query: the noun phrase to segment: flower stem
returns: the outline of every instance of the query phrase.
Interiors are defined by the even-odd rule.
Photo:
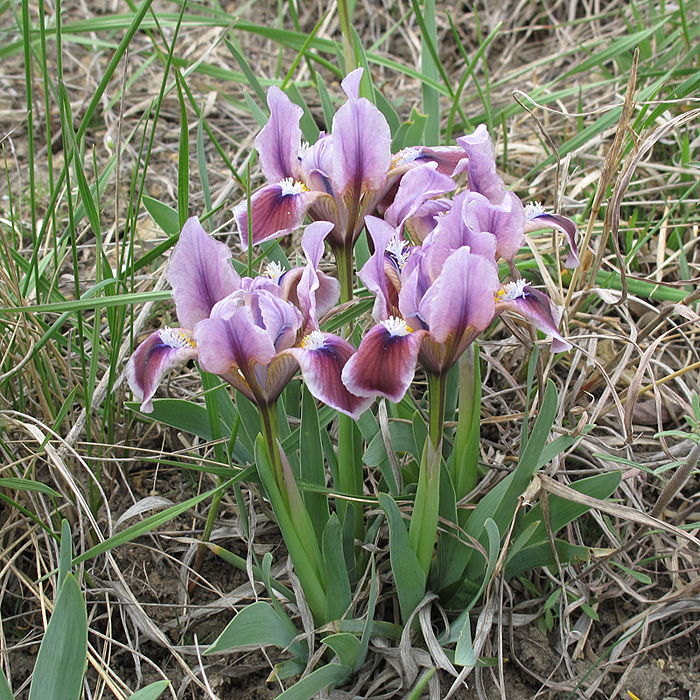
[[[355,421],[344,415],[338,415],[338,489],[345,494],[361,497],[363,489],[363,465],[362,460],[361,437]],[[333,248],[341,290],[340,303],[352,302],[354,285],[354,249],[351,241],[343,247]],[[364,528],[362,504],[358,502],[352,502],[352,509],[354,516],[354,525],[353,530],[355,538],[364,539]],[[344,523],[348,509],[348,502],[340,501],[337,509],[342,522]],[[346,335],[350,335],[350,329],[346,328]]]
[[[429,433],[433,448],[437,449],[442,440],[444,423],[447,373],[446,371],[438,375],[427,372],[428,386],[429,412]]]
[[[442,437],[444,420],[447,373],[443,371],[440,375],[428,373],[429,409],[429,435],[424,448],[420,466],[414,508],[409,529],[409,537],[416,556],[427,578],[432,560],[437,533],[439,510],[440,480]]]
[[[355,67],[355,60],[354,53],[352,48],[353,44],[353,40],[351,28],[351,23],[350,10],[348,0],[337,0],[337,4],[339,21],[343,38],[343,47],[345,62],[345,68],[346,72],[351,72]]]
[[[354,251],[352,241],[350,244],[343,247],[333,247],[333,251],[336,261],[338,277],[341,286],[340,303],[347,303],[353,299],[354,277]]]
[[[449,464],[457,501],[461,500],[475,488],[477,480],[480,428],[481,381],[477,345],[473,342],[459,359],[459,410],[453,450]]]
[[[272,466],[274,479],[283,498],[287,507],[289,506],[289,502],[279,450],[277,446],[278,434],[277,406],[274,402],[272,405],[259,405],[259,412],[261,419],[261,429],[266,445],[270,462]]]

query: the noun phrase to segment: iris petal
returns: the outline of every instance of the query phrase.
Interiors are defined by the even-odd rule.
[[[178,242],[170,258],[168,267],[167,278],[172,288],[179,322],[183,328],[193,329],[197,322],[208,317],[214,305],[240,287],[240,278],[231,264],[231,250],[224,244],[217,241],[204,230],[196,217],[192,217],[184,225]]]
[[[335,197],[348,197],[357,203],[364,192],[379,192],[384,188],[391,161],[391,136],[388,123],[377,107],[364,98],[351,99],[337,111],[333,120],[333,160],[332,181]]]
[[[457,143],[466,151],[468,158],[467,170],[468,174],[468,187],[470,191],[480,193],[487,197],[493,204],[500,204],[505,194],[505,189],[502,178],[497,174],[495,160],[495,148],[485,124],[480,124],[472,134],[458,138]]]
[[[567,217],[558,214],[548,213],[541,209],[536,205],[528,205],[525,210],[526,214],[525,232],[531,232],[551,228],[562,232],[566,235],[569,245],[569,252],[565,264],[566,268],[573,269],[580,265],[578,248],[576,240],[577,232],[577,227],[574,221]]]
[[[374,252],[359,272],[359,277],[367,289],[375,295],[374,305],[372,315],[375,321],[379,322],[387,318],[390,314],[392,303],[388,291],[385,267],[385,252],[390,241],[397,236],[396,230],[384,220],[372,216],[366,218],[366,224],[374,246]]]
[[[299,365],[306,384],[313,396],[339,411],[357,420],[362,413],[367,410],[373,399],[356,396],[348,390],[341,380],[341,374],[346,364],[356,351],[348,341],[332,334],[314,331],[306,338],[301,347],[289,349],[284,353],[293,357]]]
[[[353,394],[369,397],[383,396],[395,403],[401,401],[413,379],[419,351],[425,331],[411,331],[403,321],[391,317],[387,321],[376,325],[364,336],[356,353],[348,361],[342,373],[343,382]]]
[[[299,305],[303,313],[305,331],[313,330],[318,328],[318,319],[330,310],[337,302],[340,296],[340,285],[337,279],[332,278],[317,269],[324,251],[324,240],[333,227],[332,223],[324,221],[313,223],[307,227],[302,238],[302,247],[307,259],[307,264],[304,268],[296,291]]]
[[[512,261],[525,243],[525,210],[519,197],[512,192],[506,192],[501,202],[493,205],[485,196],[475,193],[470,193],[467,199],[467,205],[464,211],[466,225],[474,231],[489,232],[495,236],[497,242],[496,255],[508,261]]]
[[[303,112],[302,108],[293,103],[282,90],[274,86],[268,90],[267,100],[270,111],[270,117],[267,123],[256,137],[255,144],[260,157],[261,166],[266,179],[271,182],[277,182],[289,177],[298,178],[299,165],[298,158],[301,141],[301,131],[299,124]]]
[[[511,311],[519,315],[531,323],[536,328],[552,338],[552,352],[566,352],[573,346],[561,336],[558,330],[558,312],[547,295],[525,284],[524,279],[506,284],[496,295],[496,312]]]
[[[408,218],[414,216],[425,202],[437,196],[451,191],[457,186],[452,178],[439,172],[436,163],[427,163],[409,170],[401,179],[396,197],[385,213],[385,220],[396,228],[401,229]]]
[[[301,226],[308,210],[321,193],[308,191],[302,184],[283,182],[273,185],[265,186],[251,196],[252,234],[253,245],[286,235]],[[242,249],[248,250],[248,202],[244,201],[234,208],[233,213],[238,228]]]
[[[467,329],[472,329],[474,337],[489,326],[495,315],[494,295],[499,286],[497,273],[490,261],[481,256],[472,254],[466,246],[452,253],[446,260],[441,273],[420,301],[418,312],[429,328],[431,339],[438,343],[446,343],[450,337],[453,342],[461,342]]]
[[[235,367],[245,374],[252,364],[268,364],[276,354],[273,340],[265,329],[256,324],[250,306],[239,306],[235,308],[216,307],[213,317],[202,321],[195,327],[195,337],[198,343],[200,364],[205,371],[224,376]]]
[[[164,328],[152,334],[143,342],[139,346],[129,360],[126,367],[126,374],[129,385],[135,396],[142,401],[141,411],[148,413],[153,412],[152,398],[162,379],[169,370],[180,364],[197,357],[197,348],[190,331],[177,328]]]

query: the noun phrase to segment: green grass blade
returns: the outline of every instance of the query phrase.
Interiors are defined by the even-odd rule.
[[[152,683],[129,696],[128,700],[157,700],[168,686],[170,685],[170,681],[165,680]]]
[[[74,700],[80,698],[87,655],[87,616],[85,603],[79,586],[72,574],[68,574],[62,586],[38,653],[29,693],[29,700]]]

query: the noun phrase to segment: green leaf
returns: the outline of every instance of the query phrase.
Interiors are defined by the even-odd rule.
[[[587,60],[576,62],[574,67],[563,75],[560,80],[564,81],[571,76],[589,71],[592,69],[598,69],[609,61],[618,58],[622,53],[633,51],[639,44],[652,35],[660,28],[666,24],[667,20],[665,17],[662,21],[643,31],[636,32],[632,34],[625,34],[622,38],[611,41],[604,47],[598,47]]]
[[[251,96],[247,93],[245,93],[245,97],[248,108],[258,124],[260,128],[264,127],[267,122],[269,117],[257,104]]]
[[[454,663],[457,665],[472,667],[476,666],[477,660],[474,652],[471,631],[471,623],[468,611],[465,613],[462,627],[459,636],[455,653]]]
[[[346,666],[332,663],[323,666],[317,669],[307,676],[299,681],[279,695],[276,700],[310,700],[319,692],[332,685],[336,685],[343,682],[351,676],[351,669]]]
[[[206,406],[183,399],[153,399],[153,412],[147,414],[140,412],[140,402],[126,402],[126,406],[139,414],[142,418],[155,421],[195,435],[207,441],[211,441],[215,439]],[[235,410],[231,401],[220,403],[222,424],[220,435],[230,433],[235,422]],[[241,441],[242,435],[240,435],[234,446],[234,454],[240,462],[252,463],[253,459],[252,453],[247,444],[244,450]],[[217,392],[226,391],[223,385]]]
[[[317,76],[317,90],[321,103],[324,117],[325,127],[325,132],[331,133],[332,123],[335,112],[330,95],[323,79],[318,73]]]
[[[144,195],[142,199],[144,206],[155,222],[167,235],[171,236],[179,234],[181,229],[180,225],[178,212],[170,206],[148,196]]]
[[[361,633],[360,644],[353,672],[357,674],[365,661],[372,632],[379,623],[375,623],[374,618],[377,594],[377,588],[376,567],[373,555],[371,559],[370,584],[369,597],[367,607],[367,618]],[[343,631],[341,627],[340,631]]]
[[[258,80],[256,75],[242,52],[228,39],[224,39],[224,43],[240,67],[247,80],[248,84],[252,87],[262,104],[266,106],[266,92]]]
[[[170,684],[170,681],[166,680],[156,682],[152,683],[129,696],[128,700],[156,700]]]
[[[347,633],[338,633],[327,636],[323,639],[323,643],[331,649],[337,656],[340,663],[351,668],[355,668],[360,648],[360,641],[355,635]]]
[[[423,692],[426,686],[436,671],[436,668],[430,668],[424,672],[422,676],[418,680],[414,687],[406,697],[405,700],[420,700],[423,696]]]
[[[87,616],[85,603],[79,586],[72,574],[68,574],[61,589],[39,650],[30,688],[29,700],[73,700],[80,698],[87,656]]]
[[[557,397],[556,386],[550,381],[547,386],[537,419],[515,470],[494,487],[480,502],[470,515],[465,527],[466,533],[484,544],[487,538],[484,529],[486,520],[490,518],[496,522],[502,537],[511,521],[517,506],[519,497],[525,490],[537,468],[556,413]],[[442,585],[453,592],[465,581],[479,581],[483,575],[483,564],[480,559],[474,557],[471,549],[465,553],[466,566],[463,558],[446,563]]]
[[[288,648],[293,642],[298,633],[288,619],[282,619],[268,602],[258,601],[247,606],[237,613],[215,641],[204,653],[208,655],[247,646],[274,646],[284,649]]]
[[[324,565],[321,549],[313,531],[313,526],[303,506],[293,475],[286,468],[284,474],[286,494],[283,496],[277,483],[269,459],[265,440],[262,435],[258,435],[255,444],[255,462],[260,479],[270,501],[280,530],[310,608],[317,623],[324,619],[327,608],[326,593],[321,579]]]
[[[513,578],[527,571],[542,567],[556,567],[556,560],[553,554],[551,544],[547,541],[522,549],[510,559],[505,571],[506,578]],[[574,545],[562,540],[557,539],[555,542],[558,558],[561,564],[565,564],[578,561],[588,561],[590,557],[590,549],[584,546]]]
[[[420,457],[417,450],[413,432],[412,425],[402,422],[391,421],[389,425],[389,431],[393,448],[396,453],[406,453],[411,454],[417,461]],[[386,448],[380,431],[377,431],[368,446],[363,457],[363,461],[367,466],[372,468],[380,466],[387,458]]]
[[[71,533],[70,525],[68,521],[64,519],[62,523],[61,539],[60,544],[59,561],[57,581],[57,590],[60,591],[67,576],[70,573],[72,565],[72,554],[73,556]]]
[[[149,532],[172,519],[222,490],[226,490],[233,484],[245,478],[247,471],[243,471],[238,475],[215,488],[155,514],[131,526],[75,557],[73,561],[74,566],[95,557],[120,545],[130,541]]]
[[[205,211],[211,211],[213,208],[213,202],[211,196],[211,190],[208,169],[207,157],[205,149],[204,136],[204,114],[200,113],[197,126],[196,145],[197,163],[204,202]]]
[[[181,230],[188,218],[189,200],[189,165],[190,161],[189,148],[189,139],[188,120],[185,100],[182,92],[180,75],[177,70],[175,74],[179,105],[180,105],[180,138],[178,164],[178,190],[177,194],[179,226]]]
[[[424,76],[437,80],[439,72],[443,74],[446,86],[450,89],[450,83],[441,64],[436,50],[437,38],[435,0],[424,0],[422,11],[417,0],[412,0],[414,14],[421,30],[421,71]],[[425,81],[422,81],[422,88],[423,108],[427,115],[426,130],[426,146],[439,146],[440,138],[440,104],[438,91]],[[406,145],[417,145],[409,143]]]
[[[12,490],[37,492],[57,498],[61,498],[63,496],[46,484],[29,479],[25,479],[17,477],[4,477],[0,479],[0,487]]]
[[[301,479],[309,484],[325,488],[326,484],[326,476],[318,412],[315,399],[304,384],[302,391],[302,401],[301,424],[299,434],[299,462]],[[324,494],[305,490],[302,495],[318,538],[321,539],[329,517],[329,510],[328,499]]]
[[[5,674],[0,667],[0,700],[15,700]]]
[[[348,620],[344,619],[336,622],[334,627],[343,632],[349,632],[353,634],[364,634],[364,631],[368,629],[371,636],[382,637],[395,641],[400,641],[403,629],[402,625],[382,621],[374,620],[369,626],[366,620],[355,620],[357,619]]]
[[[636,571],[611,559],[610,564],[624,571],[629,575],[641,583],[645,585],[649,585],[652,583],[652,579],[648,575],[638,571]]]
[[[523,452],[519,458],[518,464],[514,472],[501,482],[506,484],[505,490],[497,495],[495,499],[483,504],[496,489],[486,496],[473,512],[467,524],[467,533],[481,539],[483,524],[489,516],[495,521],[502,536],[512,520],[520,495],[525,491],[540,463],[540,457],[545,447],[555,417],[557,405],[557,392],[554,383],[549,380],[537,419]],[[467,577],[471,579],[476,572],[468,570]]]
[[[392,104],[387,100],[381,92],[378,89],[374,94],[376,105],[387,121],[389,125],[392,138],[398,130],[400,126],[400,120],[398,115]]]
[[[584,613],[590,618],[595,621],[599,621],[599,617],[596,611],[589,605],[585,603],[581,603],[581,608]]]
[[[382,493],[379,496],[379,504],[385,512],[389,526],[391,568],[394,576],[402,617],[406,621],[425,595],[426,576],[413,549],[400,511],[394,500],[388,494]]]
[[[570,485],[572,489],[589,496],[602,500],[608,498],[619,486],[621,479],[621,472],[613,471],[578,480]],[[586,506],[551,494],[548,498],[550,526],[553,533],[555,533],[570,522],[580,517],[591,509]],[[539,521],[539,525],[530,538],[532,544],[547,541],[548,538],[542,512],[541,505],[537,504],[529,510],[518,525],[515,535],[527,528],[532,524]]]
[[[296,83],[291,83],[286,89],[286,93],[292,102],[303,108],[303,114],[300,120],[299,125],[302,131],[303,138],[310,143],[314,143],[319,140],[320,131]]]
[[[339,619],[345,615],[351,604],[351,588],[345,561],[342,534],[342,529],[338,516],[334,513],[329,519],[323,532],[322,545],[322,552],[325,566],[327,599],[326,608],[326,620],[330,621]],[[354,662],[349,665],[354,667]],[[346,662],[341,659],[342,664]]]
[[[409,120],[401,124],[393,138],[392,143],[391,150],[395,153],[407,147],[419,145],[423,141],[423,136],[429,116],[419,113],[414,106],[412,110]]]

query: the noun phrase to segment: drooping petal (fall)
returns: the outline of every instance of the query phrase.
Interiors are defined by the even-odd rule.
[[[155,332],[139,345],[129,360],[126,367],[126,374],[129,385],[132,391],[142,402],[141,411],[148,413],[153,411],[152,397],[165,374],[174,367],[185,362],[190,359],[195,359],[199,353],[191,331],[183,329],[166,327]]]
[[[306,336],[301,346],[287,350],[283,353],[294,358],[300,367],[305,383],[313,396],[335,409],[357,420],[361,414],[369,408],[373,399],[356,396],[347,389],[341,379],[343,369],[356,350],[349,342],[338,336],[316,330]]]
[[[167,278],[172,288],[179,322],[183,328],[193,329],[197,322],[208,317],[215,304],[239,288],[241,279],[231,264],[231,250],[224,244],[217,241],[203,229],[197,217],[191,217],[184,225],[178,242],[173,251],[168,265]]]
[[[566,267],[572,269],[578,267],[580,263],[576,239],[577,233],[577,227],[574,221],[569,218],[562,215],[546,212],[540,204],[530,203],[525,208],[526,219],[525,224],[525,230],[527,233],[549,228],[563,232],[567,238],[569,246],[569,252],[565,264]]]
[[[252,221],[251,231],[253,245],[285,235],[301,226],[308,210],[322,193],[309,191],[303,184],[297,181],[285,180],[277,184],[265,186],[253,194],[250,201]],[[248,250],[248,204],[245,200],[232,209],[238,229],[242,248]]]
[[[383,396],[396,403],[402,400],[414,377],[419,350],[426,331],[412,331],[402,319],[391,317],[374,326],[363,338],[357,351],[348,361],[343,370],[342,377],[344,383],[353,394],[369,397]]]
[[[278,182],[287,178],[298,179],[299,169],[299,151],[301,143],[301,131],[299,124],[303,112],[302,108],[292,102],[282,90],[274,86],[268,89],[267,101],[270,112],[269,120],[256,137],[255,145],[260,157],[260,161],[263,173],[269,182]]]
[[[518,280],[507,284],[496,293],[496,314],[505,311],[512,311],[527,320],[536,328],[552,338],[551,348],[553,352],[564,352],[572,348],[571,344],[562,337],[558,330],[558,312],[547,295],[527,285],[525,280]]]

